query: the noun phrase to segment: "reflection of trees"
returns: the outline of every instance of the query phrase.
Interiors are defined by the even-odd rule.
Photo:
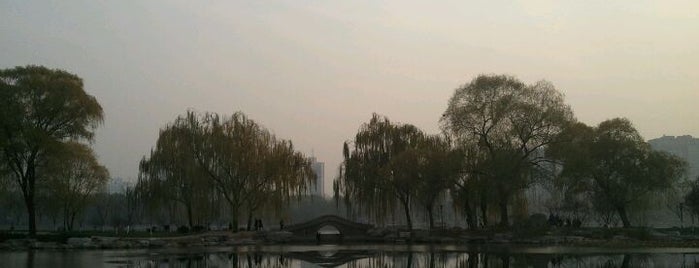
[[[430,252],[430,261],[429,266],[430,268],[434,268],[435,266],[435,254],[434,252]]]
[[[479,254],[473,252],[468,254],[468,267],[477,267],[477,266],[479,262]]]
[[[630,255],[626,254],[623,259],[621,267],[624,268],[630,267],[629,266],[629,264],[631,259]]]
[[[613,255],[591,256],[569,255],[557,255],[549,259],[549,267],[594,267],[617,268],[623,268],[645,266],[654,266],[654,261],[652,260],[650,255],[637,255],[626,254],[622,255]]]
[[[34,258],[35,260],[34,254],[34,250],[28,250],[27,252],[26,267],[34,267]]]
[[[607,268],[625,268],[630,267],[629,264],[631,259],[629,254],[623,256],[623,258],[620,263],[618,259],[618,258],[611,257],[606,260],[600,267]]]
[[[129,261],[130,265],[138,266],[157,267],[166,264],[173,267],[241,267],[277,268],[292,267],[307,267],[312,264],[322,267],[373,268],[394,267],[429,268],[463,267],[468,268],[509,267],[595,267],[618,268],[663,266],[669,264],[675,264],[680,265],[685,256],[681,254],[663,255],[570,255],[524,254],[459,252],[447,252],[436,250],[424,251],[407,250],[403,251],[382,251],[370,253],[363,251],[350,252],[338,250],[338,254],[346,256],[345,260],[352,259],[345,262],[336,262],[331,259],[316,258],[315,260],[306,257],[320,254],[314,251],[278,253],[252,252],[233,252],[190,254],[175,256],[166,256],[159,259],[140,259],[136,261]],[[30,252],[27,259],[28,265],[33,263],[33,256]]]

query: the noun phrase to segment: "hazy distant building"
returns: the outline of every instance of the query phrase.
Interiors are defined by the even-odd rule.
[[[699,139],[693,137],[689,135],[685,135],[683,136],[664,136],[660,138],[653,139],[648,141],[652,148],[656,150],[663,151],[673,154],[687,161],[689,172],[689,178],[693,179],[699,177]]]
[[[310,193],[311,195],[324,196],[324,162],[318,162],[316,158],[315,157],[311,157],[311,161],[312,169],[316,175],[316,182],[314,186],[313,184]]]
[[[129,184],[128,182],[119,177],[113,177],[115,178],[110,178],[106,186],[106,191],[111,194],[116,193],[123,193]]]

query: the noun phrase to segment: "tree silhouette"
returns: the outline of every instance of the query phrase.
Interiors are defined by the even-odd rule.
[[[162,131],[157,145],[150,157],[142,161],[142,174],[141,185],[155,184],[155,187],[141,187],[145,189],[152,189],[167,185],[172,189],[178,190],[173,197],[181,202],[188,210],[196,204],[187,205],[193,200],[210,201],[207,197],[214,191],[223,197],[231,210],[232,226],[237,231],[242,209],[247,211],[248,228],[255,212],[263,208],[278,210],[294,196],[301,195],[316,178],[311,169],[309,159],[295,150],[291,142],[278,139],[267,130],[240,112],[236,113],[229,117],[223,117],[213,113],[198,114],[189,110],[186,115],[178,117],[173,124]],[[150,195],[153,190],[146,190]]]
[[[615,212],[622,222],[624,227],[632,227],[629,218],[629,208],[633,205],[637,205],[648,199],[649,195],[671,188],[686,172],[686,164],[683,160],[663,152],[652,150],[649,145],[643,139],[627,118],[615,118],[603,122],[593,128],[578,123],[560,135],[570,142],[550,147],[549,153],[552,157],[561,161],[563,168],[561,176],[569,184],[579,191],[587,192],[598,213],[603,213],[610,210]]]
[[[368,212],[381,219],[386,216],[386,212],[393,209],[396,203],[400,204],[404,210],[408,228],[412,230],[411,206],[417,190],[418,181],[421,180],[420,167],[419,144],[426,136],[414,126],[406,124],[394,124],[385,117],[373,114],[369,122],[362,125],[352,144],[344,143],[343,148],[344,160],[342,164],[340,175],[334,184],[336,196],[343,194],[348,211],[355,208]]]
[[[37,184],[46,178],[38,176],[38,171],[46,165],[48,154],[68,141],[91,141],[96,127],[102,121],[103,111],[96,99],[84,91],[82,80],[77,76],[61,70],[54,70],[39,66],[25,66],[0,71],[0,147],[2,160],[7,163],[12,178],[21,190],[27,211],[30,237],[36,235],[36,207],[35,203]]]
[[[62,151],[53,153],[50,157],[46,167],[40,175],[45,178],[46,189],[51,201],[55,202],[59,206],[62,211],[65,230],[73,230],[75,220],[82,212],[93,198],[96,193],[105,187],[109,177],[109,174],[106,168],[98,163],[92,150],[83,144],[72,142],[68,142],[63,147]]]
[[[528,175],[530,170],[546,160],[535,153],[555,142],[557,135],[567,123],[574,118],[569,106],[564,103],[562,95],[549,82],[541,81],[531,85],[526,85],[513,77],[502,75],[480,75],[467,84],[457,89],[451,98],[448,107],[441,120],[444,131],[456,140],[459,145],[466,148],[475,146],[483,159],[477,169],[470,172],[480,174],[495,191],[503,225],[509,225],[508,206],[513,196],[531,184],[531,179]]]

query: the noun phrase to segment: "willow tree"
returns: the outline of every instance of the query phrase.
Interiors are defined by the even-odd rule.
[[[232,226],[236,231],[243,208],[247,213],[247,220],[251,221],[253,213],[265,207],[277,209],[290,200],[292,196],[301,195],[315,178],[311,168],[309,159],[295,150],[290,141],[278,139],[266,129],[239,112],[225,118],[213,113],[198,114],[189,110],[186,115],[178,117],[174,124],[161,132],[162,141],[142,166],[143,173],[154,183],[172,181],[171,186],[184,190],[189,189],[190,193],[180,193],[182,198],[186,198],[186,194],[193,194],[186,185],[208,185],[209,189],[214,190],[223,198],[231,209]]]
[[[190,129],[185,118],[179,118],[161,130],[156,145],[151,151],[149,156],[142,159],[139,166],[139,183],[143,189],[147,189],[148,193],[144,195],[150,202],[163,204],[169,202],[176,202],[182,205],[186,212],[187,222],[192,228],[197,222],[196,212],[203,212],[208,205],[208,197],[215,193],[213,188],[209,182],[207,175],[197,164],[194,155],[194,146],[192,132],[196,130]]]
[[[530,85],[525,84],[513,77],[502,75],[480,75],[467,84],[457,89],[449,101],[448,107],[441,120],[444,131],[456,140],[460,147],[476,147],[482,160],[477,169],[470,172],[480,175],[494,191],[500,211],[501,225],[509,225],[508,206],[516,194],[526,188],[532,183],[528,174],[531,169],[546,160],[536,152],[557,141],[557,135],[569,121],[573,120],[573,114],[569,106],[564,103],[563,96],[550,83],[543,81]]]
[[[38,66],[29,66],[10,69],[0,70],[0,161],[7,163],[11,174],[10,178],[16,183],[22,194],[27,211],[30,237],[36,235],[36,206],[35,202],[37,185],[46,178],[38,176],[38,171],[46,165],[48,153],[68,141],[92,141],[94,130],[103,119],[103,110],[94,97],[84,92],[82,79],[75,75],[61,70],[56,70]]]
[[[434,229],[434,212],[435,204],[440,196],[447,190],[462,173],[463,157],[462,151],[457,149],[452,148],[450,142],[442,136],[436,135],[428,135],[423,138],[418,145],[418,158],[416,163],[418,179],[416,186],[416,200],[426,211],[428,216],[430,229]]]
[[[228,202],[233,211],[234,219],[234,226],[237,230],[237,221],[241,207],[245,207],[248,213],[248,222],[250,223],[253,213],[265,205],[269,205],[278,209],[280,204],[288,202],[292,196],[301,195],[315,179],[315,175],[311,169],[310,159],[295,150],[290,141],[279,140],[266,129],[247,117],[242,113],[238,112],[229,117],[220,119],[218,115],[211,114],[205,115],[204,123],[205,136],[198,158]]]
[[[385,117],[373,114],[369,122],[362,125],[352,144],[344,143],[343,148],[344,160],[342,164],[340,175],[334,185],[336,196],[343,195],[348,211],[353,207],[371,214],[382,220],[387,211],[392,211],[397,203],[401,205],[404,211],[408,227],[412,230],[411,206],[417,190],[416,186],[420,178],[418,162],[421,160],[418,151],[418,145],[425,136],[421,131],[414,126],[407,124],[393,124]],[[352,204],[354,200],[357,204]]]
[[[475,144],[467,148],[461,145],[457,149],[461,152],[460,160],[462,160],[461,165],[461,171],[454,179],[450,181],[449,190],[454,202],[454,207],[458,213],[466,215],[466,223],[470,229],[477,229],[479,226],[479,220],[478,209],[481,212],[480,217],[481,221],[484,226],[488,225],[488,206],[494,195],[489,183],[492,182],[483,174],[479,171],[484,169],[484,155]]]
[[[46,178],[47,194],[51,196],[50,200],[56,202],[62,212],[64,227],[67,230],[73,230],[76,217],[80,215],[89,203],[95,196],[95,194],[105,187],[109,178],[109,174],[106,168],[99,164],[93,153],[92,149],[83,144],[74,142],[70,142],[65,144],[63,149],[59,152],[52,154],[46,168],[42,170],[42,176]]]
[[[315,174],[311,169],[310,160],[301,153],[296,151],[290,141],[278,140],[267,131],[260,131],[255,140],[253,149],[245,159],[246,165],[250,170],[246,171],[247,177],[243,184],[242,194],[244,202],[243,206],[247,214],[247,229],[252,231],[253,221],[253,216],[262,209],[266,208],[275,211],[281,210],[282,206],[289,203],[294,196],[299,196],[315,178]]]

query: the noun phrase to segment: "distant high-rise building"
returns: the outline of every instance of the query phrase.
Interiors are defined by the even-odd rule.
[[[310,192],[312,195],[323,196],[324,196],[324,162],[318,162],[316,158],[315,157],[311,157],[311,163],[312,169],[316,176],[315,186],[314,184]]]
[[[695,179],[699,174],[699,139],[693,137],[689,135],[685,135],[683,136],[664,136],[660,138],[653,139],[648,141],[653,149],[670,153],[683,159],[688,162],[689,179]]]

